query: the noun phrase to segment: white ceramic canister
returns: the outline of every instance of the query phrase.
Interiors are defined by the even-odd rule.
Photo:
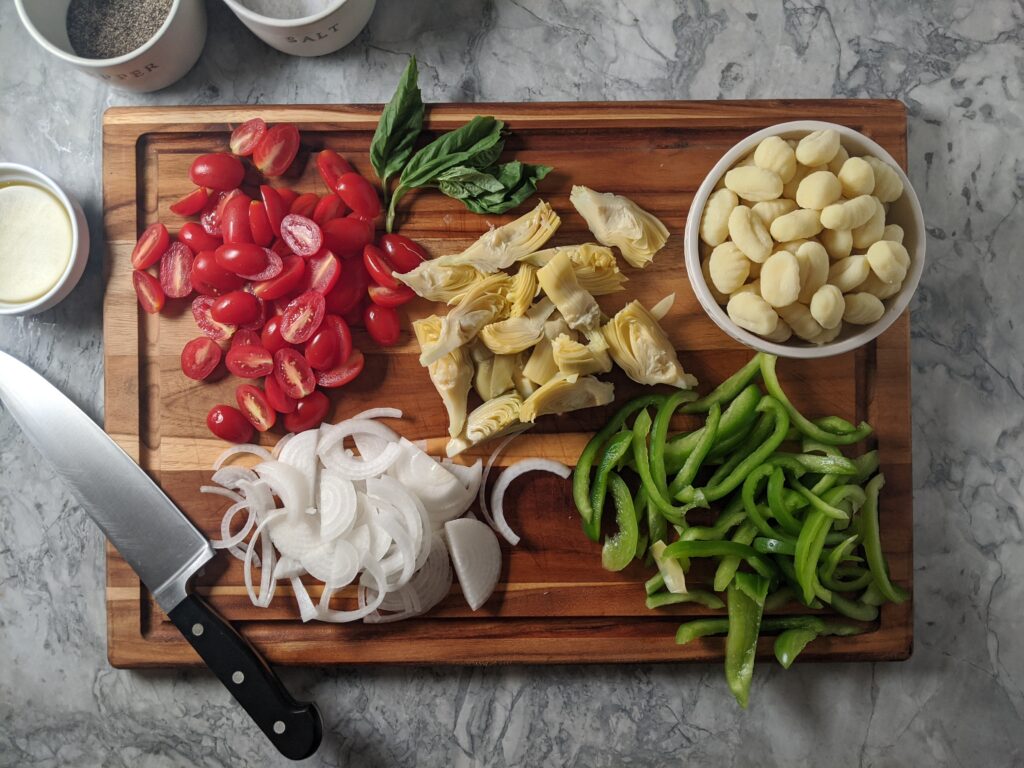
[[[274,48],[287,54],[301,56],[319,56],[334,52],[351,42],[367,24],[376,4],[376,0],[330,0],[322,11],[302,18],[287,19],[270,17],[251,10],[238,0],[223,0],[226,4],[255,35]]]
[[[156,34],[139,48],[122,56],[106,59],[94,59],[77,56],[71,46],[66,27],[66,19],[70,0],[15,0],[16,7],[23,24],[38,44],[55,56],[85,72],[126,90],[141,92],[155,91],[174,83],[188,72],[199,58],[205,44],[207,25],[204,0],[173,0],[166,19]]]

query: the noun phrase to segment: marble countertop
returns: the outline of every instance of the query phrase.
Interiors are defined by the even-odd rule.
[[[200,62],[184,80],[156,95],[121,93],[64,66],[30,42],[9,1],[0,7],[0,159],[32,165],[60,179],[83,204],[94,233],[101,233],[100,115],[110,105],[383,101],[411,52],[420,59],[425,98],[431,101],[885,97],[900,99],[909,107],[909,172],[923,203],[928,235],[928,267],[913,306],[916,651],[906,663],[758,665],[749,712],[736,708],[718,665],[284,670],[293,692],[320,702],[329,734],[311,765],[339,766],[910,765],[1009,765],[1024,762],[1024,526],[1024,338],[1020,326],[1024,177],[1024,8],[1019,1],[887,0],[871,2],[644,0],[381,0],[367,30],[346,50],[320,59],[288,58],[261,45],[217,0],[209,0],[210,35]],[[200,766],[284,764],[210,675],[196,672],[118,672],[106,663],[102,539],[4,412],[0,410],[0,766]],[[102,416],[101,247],[97,242],[82,285],[60,307],[31,319],[0,318],[0,348],[16,351],[99,420]]]

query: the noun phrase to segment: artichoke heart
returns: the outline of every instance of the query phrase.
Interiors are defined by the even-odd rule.
[[[540,387],[523,402],[519,417],[523,422],[532,423],[540,416],[547,414],[560,414],[580,409],[603,405],[611,402],[614,398],[614,385],[609,382],[603,382],[592,376],[564,375],[559,374]]]
[[[450,302],[459,298],[466,293],[473,284],[484,277],[483,273],[469,265],[441,264],[439,258],[431,261],[426,261],[407,273],[392,273],[395,278],[409,287],[420,297],[433,301]]]
[[[530,307],[538,292],[538,282],[536,276],[537,267],[525,263],[520,265],[519,269],[514,276],[508,293],[509,317],[514,318],[524,315]]]
[[[515,392],[508,393],[488,400],[471,412],[467,418],[465,427],[462,433],[448,442],[446,452],[449,457],[453,457],[469,448],[504,433],[520,424],[519,416],[524,400]]]
[[[644,268],[664,245],[670,234],[663,223],[649,212],[643,210],[628,198],[610,193],[600,193],[586,187],[577,185],[571,190],[570,201],[585,220],[598,241],[605,245],[618,247],[629,264],[638,268]]]
[[[485,278],[472,286],[462,297],[451,311],[443,318],[438,340],[424,349],[420,356],[420,364],[426,366],[436,361],[474,338],[480,330],[505,312],[507,305],[506,295],[511,278],[502,272]]]
[[[569,326],[574,329],[585,329],[597,327],[601,319],[600,310],[593,296],[581,287],[572,268],[568,254],[564,251],[553,256],[547,264],[538,271],[537,277],[543,291],[554,303]]]
[[[650,385],[664,383],[683,389],[691,389],[697,386],[697,378],[684,372],[673,346],[653,315],[635,299],[622,309],[601,329],[613,359],[635,382]]]
[[[429,376],[442,400],[448,415],[450,436],[454,437],[462,431],[466,420],[468,395],[473,374],[473,368],[467,349],[459,347],[428,366]],[[437,341],[441,333],[442,319],[437,316],[430,316],[413,322],[413,329],[421,349]]]
[[[552,340],[562,334],[573,334],[567,323],[559,314],[545,324],[543,336],[534,348],[523,368],[523,373],[526,378],[538,385],[544,384],[558,373],[558,367],[554,360],[552,348]]]
[[[548,203],[542,200],[533,210],[513,221],[486,233],[461,253],[444,256],[437,260],[445,264],[469,265],[485,273],[489,274],[508,267],[542,247],[560,226],[560,219]]]
[[[585,345],[572,339],[566,334],[561,334],[551,342],[553,358],[559,372],[564,375],[583,375],[609,372],[612,367],[612,362],[608,353],[608,347],[599,331],[589,343]]]
[[[540,341],[544,334],[544,325],[555,309],[553,302],[549,299],[542,299],[523,316],[511,318],[487,325],[480,331],[479,338],[493,353],[500,355],[512,355],[532,347]]]
[[[519,393],[521,397],[526,398],[536,390],[537,386],[525,373],[525,367],[531,355],[531,351],[525,351],[516,356],[512,377],[515,390]]]
[[[623,285],[628,279],[619,269],[616,259],[610,248],[592,243],[550,248],[532,254],[524,259],[523,266],[528,264],[543,268],[556,254],[563,252],[567,253],[578,282],[583,289],[595,296],[610,294],[624,289]]]

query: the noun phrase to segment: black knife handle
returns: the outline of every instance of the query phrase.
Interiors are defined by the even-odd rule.
[[[293,699],[276,675],[250,644],[200,598],[190,594],[169,612],[169,617],[209,667],[280,752],[291,760],[301,760],[313,754],[319,746],[322,736],[322,718],[315,704],[298,702]]]

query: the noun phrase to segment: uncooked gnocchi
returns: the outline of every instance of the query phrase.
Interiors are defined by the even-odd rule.
[[[812,316],[824,329],[829,330],[834,328],[844,320],[845,302],[843,294],[836,285],[828,284],[822,286],[815,292],[810,301],[809,310]]]
[[[838,132],[832,129],[827,129],[813,132],[799,140],[795,153],[797,161],[802,164],[809,167],[828,164],[834,158],[840,147],[840,138]]]
[[[885,220],[886,214],[884,206],[878,199],[874,197],[876,209],[873,215],[862,225],[852,230],[852,243],[854,248],[864,250],[882,238],[885,226]]]
[[[709,272],[714,286],[722,293],[731,294],[744,284],[749,274],[750,262],[740,249],[733,243],[728,241],[716,247],[712,252],[709,259]]]
[[[832,263],[829,270],[828,282],[836,286],[845,293],[860,285],[867,277],[871,269],[867,258],[863,255],[853,255]]]
[[[760,263],[765,261],[772,252],[773,242],[772,237],[760,218],[754,214],[750,208],[744,205],[736,205],[730,214],[728,224],[728,232],[731,239],[736,245],[751,261]]]
[[[820,243],[809,241],[797,249],[795,253],[800,269],[801,289],[797,300],[803,303],[809,303],[815,292],[828,282],[830,263],[829,257],[825,249]]]
[[[823,229],[818,210],[798,209],[774,219],[770,228],[770,234],[777,242],[784,242],[816,236]]]
[[[876,203],[875,198],[866,194],[854,198],[827,206],[821,211],[820,218],[822,226],[829,229],[853,229],[866,223],[876,210]]]
[[[799,207],[807,209],[821,210],[827,206],[838,201],[842,194],[840,183],[836,176],[829,171],[818,171],[808,175],[799,184],[796,195],[796,202]]]
[[[779,307],[789,305],[797,300],[801,286],[799,264],[795,255],[786,250],[780,250],[771,255],[763,264],[760,276],[761,290],[762,297],[772,306]]]
[[[782,193],[783,183],[780,177],[775,172],[752,165],[733,168],[725,174],[725,186],[741,198],[748,201],[757,202],[771,200],[779,197]]]
[[[885,162],[877,158],[871,157],[864,157],[865,161],[872,167],[874,174],[874,186],[872,194],[884,203],[892,202],[898,199],[903,193],[903,184],[899,176],[894,169]]]
[[[846,295],[842,320],[857,325],[867,325],[875,322],[881,318],[885,310],[881,300],[870,293],[859,292]]]
[[[875,184],[874,173],[871,165],[862,157],[850,157],[843,165],[838,174],[838,179],[840,183],[843,196],[849,199],[866,194],[871,194]]]
[[[909,257],[906,250],[902,244],[892,241],[883,241],[875,242],[867,251],[866,259],[870,266],[871,271],[886,283],[900,283],[904,280],[909,267]]]
[[[767,228],[775,221],[774,220],[783,215],[791,212],[797,209],[797,204],[795,200],[784,198],[779,198],[774,200],[758,202],[751,207],[752,212],[759,217]]]
[[[851,230],[824,229],[820,234],[820,241],[825,248],[831,260],[836,260],[847,257],[852,253],[853,241]]]
[[[729,237],[728,224],[730,213],[738,204],[737,194],[728,189],[720,189],[710,195],[703,211],[699,230],[701,241],[713,247],[719,245]]]
[[[758,144],[753,156],[754,164],[761,168],[775,172],[780,178],[784,184],[792,179],[796,171],[797,163],[794,150],[780,137],[773,136],[765,139]]]
[[[727,314],[737,325],[758,335],[765,336],[774,332],[778,322],[778,316],[774,309],[761,297],[751,292],[736,293],[730,298],[727,307]]]

